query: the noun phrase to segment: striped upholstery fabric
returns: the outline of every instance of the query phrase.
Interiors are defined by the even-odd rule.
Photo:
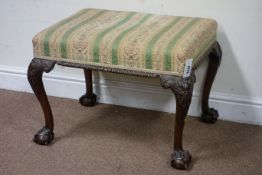
[[[210,19],[160,15],[147,14],[141,13],[116,11],[97,9],[83,9],[77,13],[46,29],[38,34],[33,38],[34,56],[39,58],[100,66],[105,67],[124,69],[153,73],[176,75],[182,76],[186,59],[193,58],[193,64],[197,64],[204,52],[213,44],[216,39],[216,31],[217,25],[215,21]]]

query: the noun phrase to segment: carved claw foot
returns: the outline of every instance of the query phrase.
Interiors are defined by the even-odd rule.
[[[183,150],[176,150],[172,156],[171,161],[171,166],[176,169],[183,170],[187,169],[188,168],[190,163],[191,163],[192,156],[190,155],[189,151]]]
[[[209,108],[208,111],[208,113],[203,113],[201,117],[202,121],[206,122],[207,123],[215,123],[217,120],[219,116],[218,111],[213,108]]]
[[[52,141],[54,138],[54,134],[52,130],[48,128],[44,127],[42,129],[38,131],[36,135],[35,134],[33,141],[34,139],[34,142],[40,145],[47,145],[52,142]]]
[[[94,106],[96,104],[97,100],[97,96],[93,93],[94,94],[88,95],[86,94],[81,97],[80,96],[79,102],[81,105],[86,106]]]

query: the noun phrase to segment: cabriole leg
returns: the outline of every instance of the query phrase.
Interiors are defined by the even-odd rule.
[[[182,142],[182,137],[184,126],[184,121],[187,115],[189,107],[191,103],[193,88],[193,87],[195,80],[195,76],[193,72],[192,72],[190,77],[186,78],[179,77],[173,76],[160,76],[161,81],[161,85],[165,88],[170,88],[173,92],[176,98],[176,117],[175,121],[174,142],[174,152],[171,158],[171,164],[174,168],[179,169],[187,169],[191,161],[191,156],[189,152],[189,151],[183,149]]]
[[[54,138],[54,131],[53,133],[54,127],[53,117],[52,113],[44,87],[42,79],[43,72],[49,73],[54,67],[56,62],[54,61],[46,60],[42,59],[34,58],[29,65],[27,74],[29,82],[35,94],[41,105],[42,109],[44,113],[45,121],[45,125],[42,129],[38,131],[33,140],[38,144],[43,145],[48,145]]]
[[[216,75],[218,68],[219,68],[222,56],[222,52],[218,42],[216,42],[208,57],[209,57],[209,62],[208,69],[205,82],[203,93],[202,102],[202,111],[203,113],[201,117],[202,121],[206,122],[207,123],[214,123],[216,122],[219,115],[217,110],[213,108],[209,108],[209,99],[210,91]]]
[[[97,96],[93,93],[93,89],[92,76],[92,70],[90,69],[84,69],[85,80],[86,84],[86,93],[82,96],[80,97],[79,102],[81,105],[86,106],[93,106],[95,105],[97,100]]]

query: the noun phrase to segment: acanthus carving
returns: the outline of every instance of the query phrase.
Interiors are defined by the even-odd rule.
[[[30,84],[36,84],[42,76],[43,72],[49,73],[54,67],[56,63],[56,61],[47,60],[35,58],[33,58],[29,66],[27,74]]]
[[[194,84],[196,80],[194,72],[192,72],[190,76],[186,78],[180,77],[181,76],[162,75],[159,76],[162,87],[166,89],[170,88],[173,92],[176,98],[177,103],[183,108],[187,108],[190,105],[193,89]]]

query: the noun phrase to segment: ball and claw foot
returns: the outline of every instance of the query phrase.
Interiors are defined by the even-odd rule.
[[[48,128],[44,127],[42,129],[37,132],[37,134],[35,134],[34,139],[33,139],[35,143],[39,144],[40,145],[47,145],[52,142],[52,141],[54,138],[54,134],[52,130]]]
[[[86,94],[80,97],[79,99],[79,103],[84,106],[94,106],[96,104],[97,100],[97,96],[93,93],[94,94],[88,95]]]
[[[171,166],[176,169],[182,170],[186,170],[189,166],[189,165],[191,162],[192,157],[189,152],[190,151],[182,150],[176,150],[172,156],[171,159]]]
[[[218,111],[213,108],[209,108],[208,113],[203,113],[201,117],[202,121],[206,122],[207,123],[215,123],[217,120],[219,116]]]

